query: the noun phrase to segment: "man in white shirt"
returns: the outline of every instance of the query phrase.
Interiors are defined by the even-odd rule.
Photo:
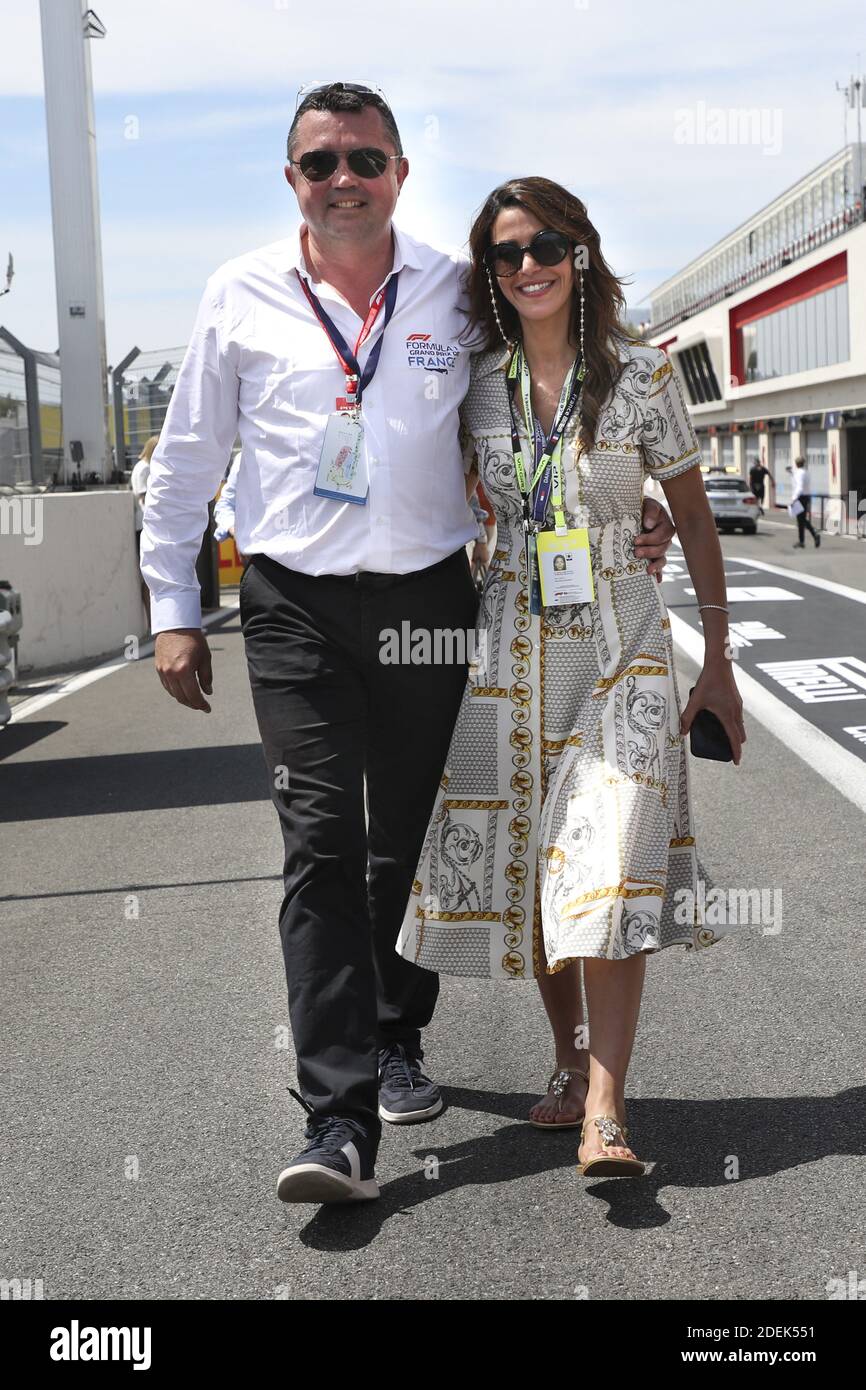
[[[140,533],[143,526],[143,513],[150,470],[150,460],[145,457],[140,457],[137,461],[132,470],[130,478],[130,487],[133,493],[134,501],[134,523],[136,532]]]
[[[421,1032],[435,1009],[439,978],[396,955],[396,940],[466,679],[466,664],[388,664],[380,660],[384,631],[472,631],[478,604],[464,546],[475,536],[458,437],[458,408],[469,383],[461,257],[435,251],[394,228],[391,219],[408,167],[393,116],[382,97],[368,88],[337,83],[307,93],[289,133],[287,175],[305,218],[298,237],[229,261],[209,279],[153,461],[141,565],[152,591],[157,671],[166,691],[189,708],[209,711],[212,677],[194,568],[209,501],[221,478],[237,431],[243,443],[235,510],[236,544],[250,558],[240,588],[240,613],[255,709],[285,846],[283,903],[280,920],[300,1092],[294,1094],[308,1113],[307,1146],[279,1177],[277,1194],[285,1201],[355,1200],[378,1196],[373,1167],[383,1119],[402,1124],[430,1118],[443,1108],[439,1089],[422,1071]],[[641,554],[663,557],[673,527],[662,516]]]
[[[821,540],[820,535],[813,527],[811,520],[811,481],[805,458],[799,455],[795,460],[791,502],[790,507],[796,519],[798,530],[798,541],[794,544],[794,548],[805,548],[805,532],[807,528],[813,538],[816,548],[820,546]]]
[[[224,480],[214,507],[214,539],[219,542],[235,536],[235,514],[237,483],[242,455],[238,450],[231,464],[228,474]],[[246,556],[235,546],[240,564],[246,566]]]
[[[134,501],[134,521],[137,551],[140,559],[141,544],[145,503],[150,470],[151,457],[158,438],[152,435],[147,441],[139,458],[131,471],[130,486]],[[142,599],[148,618],[149,631],[153,631],[150,627],[150,593],[143,576],[140,581]]]

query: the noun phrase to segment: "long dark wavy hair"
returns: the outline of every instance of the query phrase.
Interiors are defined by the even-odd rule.
[[[602,255],[599,235],[580,199],[563,187],[545,177],[513,178],[490,192],[469,233],[472,264],[469,272],[470,330],[490,350],[504,343],[493,310],[483,255],[492,240],[492,228],[499,213],[505,208],[522,207],[546,226],[562,232],[577,246],[586,247],[587,264],[583,269],[585,368],[581,414],[581,441],[585,449],[594,447],[599,411],[623,368],[615,346],[634,337],[622,322],[626,304],[621,280],[615,276]],[[515,342],[521,337],[519,314],[502,293],[493,274],[498,313],[508,338]],[[579,285],[576,277],[572,300],[570,335],[575,343],[579,340]]]

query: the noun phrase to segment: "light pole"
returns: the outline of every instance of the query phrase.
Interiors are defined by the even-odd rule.
[[[40,4],[55,265],[63,430],[63,482],[68,482],[72,452],[83,459],[83,471],[94,471],[106,480],[111,468],[106,409],[106,357],[101,242],[95,134],[89,39],[104,37],[105,29],[91,9],[84,10],[82,0],[42,0]]]
[[[856,204],[859,209],[859,220],[864,220],[861,120],[861,114],[866,96],[866,79],[862,75],[855,78],[852,74],[847,85],[843,87],[837,82],[835,87],[845,97],[845,107],[856,110],[857,130],[856,176]],[[847,144],[847,110],[843,107],[845,144]],[[858,53],[857,60],[859,69],[860,56]]]

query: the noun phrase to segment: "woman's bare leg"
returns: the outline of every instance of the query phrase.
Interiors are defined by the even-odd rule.
[[[587,1118],[604,1114],[612,1115],[621,1123],[625,1123],[625,1083],[638,1021],[646,964],[646,953],[640,952],[619,962],[587,957],[583,961],[589,1023],[590,1079],[585,1111]],[[609,1156],[634,1157],[628,1147],[603,1148],[601,1135],[595,1124],[589,1124],[577,1156],[582,1163],[602,1151]]]
[[[583,1011],[580,986],[580,962],[574,961],[551,976],[543,972],[538,979],[539,988],[553,1033],[555,1068],[578,1068],[588,1071],[589,1056],[583,1035]],[[530,1110],[529,1117],[542,1123],[572,1123],[582,1117],[587,1083],[580,1077],[572,1077],[564,1094],[559,1098],[550,1093]],[[546,959],[542,941],[540,947],[542,970],[546,972]]]

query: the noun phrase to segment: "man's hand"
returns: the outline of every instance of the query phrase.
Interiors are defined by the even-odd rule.
[[[201,693],[213,694],[211,655],[202,629],[164,630],[156,635],[155,658],[156,669],[163,687],[180,704],[209,713],[212,708]]]
[[[245,567],[247,563],[247,557],[241,553],[237,545],[234,526],[231,526],[227,529],[229,534],[235,542],[235,548],[238,558],[240,564]]]
[[[489,567],[491,558],[489,544],[485,541],[476,540],[473,547],[470,564],[473,570],[478,566],[483,567],[485,571]]]
[[[634,547],[636,558],[648,560],[647,570],[649,574],[655,575],[657,582],[661,582],[667,551],[676,529],[667,511],[658,502],[651,498],[644,498],[642,510],[642,532],[635,538]]]

